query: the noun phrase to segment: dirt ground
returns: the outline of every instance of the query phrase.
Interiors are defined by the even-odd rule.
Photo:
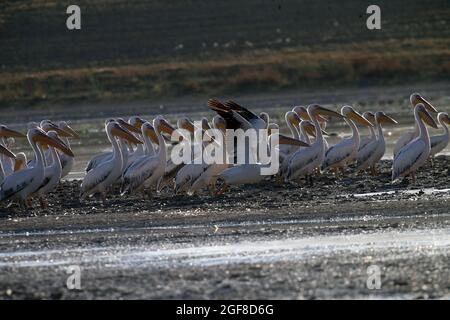
[[[449,199],[450,195],[450,157],[440,156],[433,167],[429,165],[421,171],[416,186],[405,183],[390,184],[389,161],[383,161],[380,177],[357,176],[349,169],[344,178],[335,178],[329,173],[317,179],[311,188],[306,183],[277,185],[272,178],[260,184],[235,188],[223,196],[213,197],[206,193],[199,196],[174,196],[168,192],[156,195],[151,199],[110,197],[105,205],[93,200],[81,204],[78,199],[79,181],[64,182],[50,201],[52,207],[45,212],[39,209],[23,212],[14,207],[0,210],[0,297],[4,299],[41,298],[50,299],[101,298],[201,299],[205,298],[239,299],[271,298],[282,299],[357,298],[450,298],[450,273],[448,256],[450,245]],[[67,267],[72,265],[81,267],[81,290],[70,290],[66,288]],[[381,288],[373,291],[367,287],[368,266],[378,266],[381,273]]]

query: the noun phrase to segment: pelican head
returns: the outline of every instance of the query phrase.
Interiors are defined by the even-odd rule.
[[[195,128],[191,120],[186,117],[183,117],[177,121],[177,125],[179,129],[183,129],[188,131],[192,134],[194,133],[195,129]]]
[[[269,118],[270,118],[268,113],[264,112],[261,112],[259,117],[268,125],[269,123]]]
[[[310,120],[310,119],[309,115],[305,106],[294,106],[292,110],[294,112],[302,119],[305,120]]]
[[[301,121],[301,119],[297,113],[293,111],[288,111],[287,113],[286,111],[285,118],[286,122],[289,123],[295,127],[298,128],[299,125]]]
[[[373,124],[375,123],[375,114],[373,112],[369,111],[365,111],[362,115],[364,118]]]
[[[226,130],[226,126],[227,124],[225,119],[219,115],[217,115],[213,117],[212,122],[214,128],[219,130],[223,132],[227,131]]]
[[[314,124],[311,121],[307,120],[302,120],[300,124],[301,128],[309,135],[316,137],[316,132]]]
[[[366,119],[360,114],[350,106],[343,106],[341,109],[341,113],[347,118],[353,121],[362,125],[368,126],[372,127],[373,125]]]
[[[27,136],[17,131],[11,129],[4,125],[0,125],[0,137],[3,138],[16,137],[23,138]]]
[[[432,104],[426,100],[423,96],[418,93],[412,93],[410,97],[410,102],[413,108],[418,104],[420,103],[424,105],[427,110],[431,112],[436,113],[438,112]]]
[[[156,130],[157,132],[162,133],[167,133],[170,137],[176,129],[172,127],[172,126],[165,118],[161,116],[157,116],[154,120],[153,122],[153,126]]]
[[[45,132],[54,131],[59,135],[63,137],[70,137],[71,135],[67,132],[61,129],[55,124],[49,120],[42,120],[40,124],[40,128]]]
[[[148,122],[144,122],[141,127],[142,134],[144,134],[149,137],[152,142],[159,145],[159,141],[155,130],[152,124]]]
[[[140,128],[138,128],[132,125],[125,121],[121,118],[118,118],[116,121],[120,126],[132,133],[142,134]]]
[[[382,124],[398,124],[398,122],[394,119],[387,115],[383,112],[381,111],[377,111],[375,115],[376,122]]]
[[[415,110],[416,110],[418,115],[427,125],[436,129],[438,128],[438,126],[436,122],[427,110],[426,106],[424,104],[420,103],[415,106]]]
[[[205,118],[204,116],[201,120],[202,129],[204,130],[208,130],[212,128],[210,126],[208,120],[206,117]]]
[[[59,121],[57,125],[58,125],[58,128],[66,132],[70,137],[75,138],[80,138],[79,134],[68,125],[66,121]]]
[[[147,122],[145,120],[137,116],[133,116],[129,118],[128,123],[133,126],[137,128],[137,129],[141,129],[142,125]]]
[[[39,143],[42,146],[52,147],[56,148],[69,156],[74,157],[74,155],[71,149],[66,146],[64,142],[62,142],[59,138],[55,138],[49,135],[41,129],[39,128],[31,128],[33,129],[29,129],[28,134],[27,134],[31,140],[35,143]],[[57,132],[54,133],[57,134]]]
[[[450,125],[450,118],[448,114],[449,113],[443,112],[441,112],[439,113],[437,118],[440,123],[444,123],[448,125]]]
[[[112,121],[114,122],[109,122],[106,126],[107,131],[110,131],[113,136],[116,137],[123,139],[131,143],[138,144],[142,144],[142,141],[137,138],[129,131],[117,122]]]

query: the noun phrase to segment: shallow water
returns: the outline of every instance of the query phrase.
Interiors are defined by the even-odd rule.
[[[391,249],[415,251],[446,251],[450,246],[450,228],[441,229],[396,231],[342,235],[319,236],[300,238],[289,238],[278,240],[267,240],[239,241],[235,243],[224,243],[220,242],[204,245],[181,244],[139,246],[90,247],[81,249],[29,251],[20,251],[4,253],[0,253],[0,268],[11,267],[44,267],[77,264],[81,264],[87,267],[108,267],[123,268],[151,266],[158,267],[170,267],[182,265],[195,266],[213,266],[211,265],[270,263],[281,261],[295,261],[306,259],[311,256],[325,256],[343,253],[362,253],[369,251],[391,250]]]

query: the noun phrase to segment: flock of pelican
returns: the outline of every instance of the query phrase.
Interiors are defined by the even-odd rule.
[[[360,113],[350,106],[343,106],[339,113],[317,104],[306,106],[297,106],[285,113],[285,121],[291,135],[278,134],[279,125],[270,121],[268,113],[263,112],[258,115],[232,101],[224,103],[216,99],[209,99],[208,107],[217,113],[210,122],[206,117],[202,119],[200,127],[186,117],[178,119],[176,127],[160,115],[151,121],[135,116],[126,121],[120,118],[106,120],[104,129],[113,150],[94,156],[86,166],[86,174],[81,184],[80,198],[84,199],[98,194],[104,202],[109,193],[120,191],[121,195],[141,193],[147,197],[166,188],[172,188],[176,194],[184,193],[193,195],[207,188],[214,195],[225,193],[230,186],[257,183],[266,177],[259,171],[265,164],[261,163],[254,146],[249,145],[251,162],[239,164],[231,164],[226,162],[209,164],[194,159],[201,157],[201,151],[214,144],[226,142],[227,129],[246,129],[267,130],[269,142],[276,137],[280,166],[276,175],[279,182],[295,181],[304,178],[312,186],[314,177],[329,169],[337,175],[342,174],[347,166],[356,163],[357,173],[369,170],[372,175],[377,175],[377,164],[385,154],[386,148],[383,126],[398,122],[382,111]],[[46,195],[55,190],[60,180],[70,172],[74,159],[69,140],[80,137],[65,121],[55,123],[49,120],[44,120],[39,123],[30,123],[26,135],[2,125],[0,129],[0,201],[12,203],[17,202],[22,208],[32,206],[32,199],[38,199],[42,208],[48,207]],[[392,172],[392,181],[409,175],[415,183],[416,172],[429,159],[444,149],[449,142],[450,116],[444,112],[437,113],[436,121],[432,115],[438,112],[434,106],[418,93],[410,95],[410,102],[414,112],[415,128],[401,136],[395,145]],[[343,138],[335,145],[328,145],[326,127],[333,118],[345,122],[351,130],[351,136]],[[175,163],[167,156],[170,149],[181,141],[189,143],[191,163]],[[28,162],[24,152],[14,154],[10,149],[15,139],[27,138],[35,156]],[[192,140],[193,135],[203,134],[212,127],[222,134],[224,139]],[[427,126],[438,128],[438,122],[444,130],[443,134],[430,137]],[[368,135],[360,136],[359,125],[367,129]],[[170,139],[178,133],[179,140]],[[268,142],[268,149],[274,146]]]

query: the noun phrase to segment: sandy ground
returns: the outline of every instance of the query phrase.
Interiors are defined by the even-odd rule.
[[[440,156],[432,169],[429,165],[421,171],[417,185],[390,184],[390,161],[383,161],[381,176],[376,178],[354,175],[349,168],[344,178],[335,178],[329,173],[317,179],[311,188],[304,183],[277,185],[272,178],[257,185],[235,188],[225,195],[212,198],[208,193],[192,197],[167,193],[156,195],[151,199],[110,197],[105,205],[93,200],[81,204],[78,199],[79,181],[63,182],[57,193],[50,198],[51,209],[23,212],[14,207],[0,209],[0,299],[39,298],[54,299],[91,298],[168,298],[199,299],[208,298],[235,299],[275,298],[287,299],[354,298],[450,298],[450,211],[450,157]],[[81,267],[81,290],[70,290],[66,288],[67,266]],[[381,288],[376,290],[367,288],[368,268],[375,265],[380,270]]]

